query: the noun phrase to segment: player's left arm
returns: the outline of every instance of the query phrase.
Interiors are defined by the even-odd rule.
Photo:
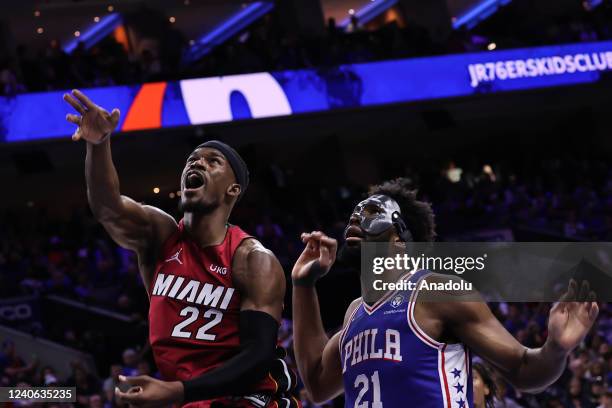
[[[472,350],[497,368],[506,379],[515,387],[525,392],[540,392],[556,381],[564,371],[569,353],[580,344],[591,328],[598,314],[598,307],[595,301],[595,293],[591,291],[587,282],[583,282],[579,292],[577,283],[572,280],[569,285],[568,290],[550,312],[548,324],[548,338],[541,348],[528,348],[519,343],[502,325],[493,314],[485,302],[442,302],[436,307],[442,318],[449,326],[450,331]],[[468,295],[473,297],[474,293]]]
[[[234,283],[241,296],[241,306],[239,326],[240,352],[219,367],[196,378],[185,381],[164,382],[145,376],[127,378],[120,376],[120,380],[128,383],[133,386],[126,393],[116,389],[116,393],[121,400],[133,405],[148,407],[159,407],[174,403],[182,403],[234,395],[243,395],[251,392],[254,385],[267,375],[275,358],[278,331],[283,305],[285,290],[285,277],[281,266],[274,254],[253,238],[243,242],[235,253],[232,272]]]

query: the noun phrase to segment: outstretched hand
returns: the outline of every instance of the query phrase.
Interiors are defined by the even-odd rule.
[[[121,391],[117,386],[115,389],[115,394],[119,402],[126,403],[131,406],[147,408],[151,408],[166,407],[172,404],[181,402],[183,398],[183,384],[179,381],[170,382],[162,381],[146,375],[130,377],[119,375],[120,384],[131,386],[127,391]]]
[[[95,104],[85,95],[80,91],[75,89],[69,94],[64,94],[63,99],[75,109],[80,114],[67,114],[66,120],[79,126],[71,138],[75,141],[82,139],[94,144],[98,144],[105,140],[116,127],[119,122],[120,114],[119,109],[115,108],[110,113],[103,108]]]
[[[591,290],[588,281],[583,281],[579,291],[577,282],[572,279],[568,287],[567,291],[556,305],[550,311],[548,327],[549,339],[558,348],[567,353],[571,352],[574,348],[578,346],[583,339],[587,334],[596,320],[599,310],[596,300],[596,294]]]
[[[319,231],[314,231],[310,233],[301,233],[301,241],[307,245],[293,267],[292,276],[294,283],[302,282],[314,285],[317,279],[323,276],[328,272],[335,261],[337,249],[337,241],[327,236],[323,233]]]

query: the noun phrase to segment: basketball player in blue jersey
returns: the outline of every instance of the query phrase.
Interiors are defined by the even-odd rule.
[[[317,279],[327,273],[335,261],[337,242],[319,231],[301,234],[306,247],[293,268],[293,305],[295,356],[305,387],[315,402],[326,401],[344,392],[347,408],[390,408],[403,407],[432,408],[473,408],[471,369],[471,352],[475,353],[491,364],[517,389],[529,392],[540,392],[557,380],[564,370],[568,354],[583,340],[599,313],[595,295],[584,282],[580,289],[571,281],[566,295],[550,311],[548,326],[548,337],[543,347],[536,349],[524,347],[503,327],[484,302],[466,301],[444,302],[427,302],[419,298],[418,290],[390,292],[374,302],[366,303],[360,298],[352,302],[346,313],[342,330],[330,338],[324,333],[315,286]],[[400,243],[433,241],[435,235],[433,213],[429,204],[416,200],[416,193],[409,189],[407,179],[397,179],[372,188],[369,197],[356,206],[347,225],[341,256],[359,261],[361,242],[389,242],[390,251]],[[417,283],[426,277],[429,282],[442,281],[442,276],[419,270],[406,279]],[[475,293],[463,293],[467,298],[474,299]]]

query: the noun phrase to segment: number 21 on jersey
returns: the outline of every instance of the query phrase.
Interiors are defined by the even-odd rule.
[[[356,377],[354,384],[355,388],[360,390],[355,401],[354,408],[383,408],[383,404],[381,400],[380,381],[378,370],[377,370],[369,377],[365,374],[361,374]],[[371,395],[372,400],[371,404],[368,400],[364,400],[364,398],[370,389],[370,386],[372,390]]]

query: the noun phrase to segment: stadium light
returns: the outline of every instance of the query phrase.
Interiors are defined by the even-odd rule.
[[[184,57],[185,62],[194,61],[209,53],[213,48],[221,44],[242,31],[251,24],[269,12],[274,8],[274,3],[269,1],[259,1],[243,5],[240,10],[225,20],[209,32],[197,39],[193,45],[189,48]]]
[[[378,1],[373,1],[365,5],[365,6],[358,10],[351,9],[354,13],[349,12],[350,17],[348,17],[341,21],[338,26],[343,29],[346,29],[351,23],[351,17],[356,16],[360,24],[365,24],[372,20],[388,9],[396,4],[399,0],[376,0]]]
[[[455,30],[464,26],[468,28],[472,28],[492,15],[501,7],[509,4],[512,0],[483,0],[476,2],[476,4],[460,16],[454,18],[452,24]]]
[[[64,44],[62,48],[66,53],[71,54],[76,48],[79,42],[83,42],[86,49],[90,48],[105,37],[113,32],[114,29],[123,22],[122,16],[118,13],[114,13],[105,16],[99,19],[99,22],[92,22],[92,24],[83,30],[79,31],[79,36],[75,34],[74,38]]]

